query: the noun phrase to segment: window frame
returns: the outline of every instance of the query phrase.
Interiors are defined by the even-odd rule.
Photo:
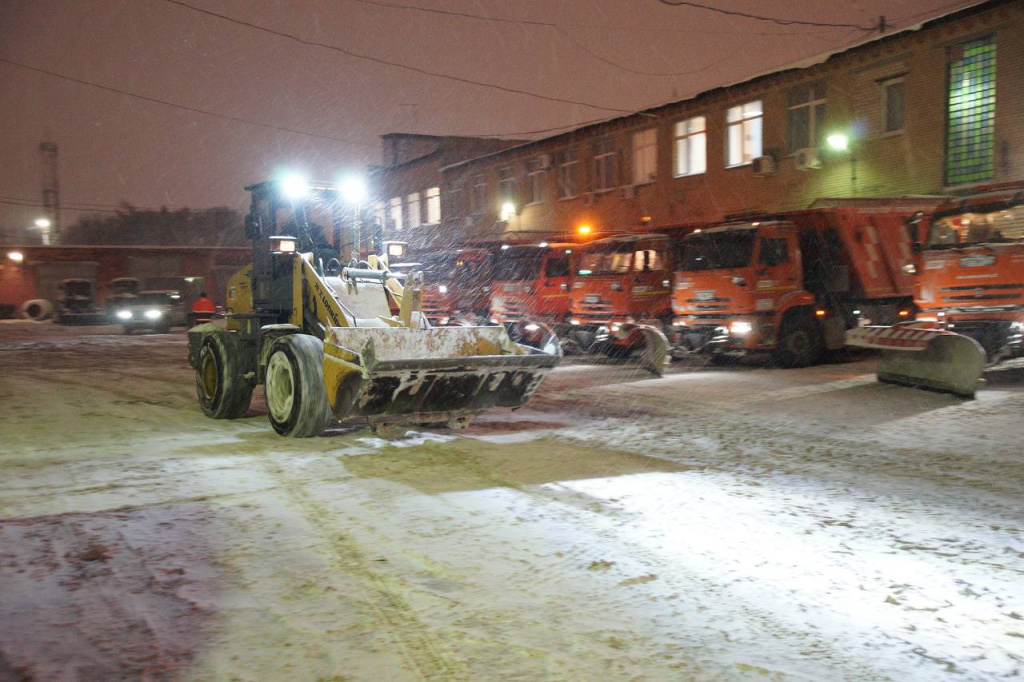
[[[483,173],[473,175],[470,180],[471,181],[469,201],[469,205],[470,213],[475,215],[485,212],[487,201],[487,188],[486,177]]]
[[[404,200],[402,196],[390,197],[389,204],[389,217],[392,224],[392,228],[396,231],[400,231],[404,229]]]
[[[738,168],[751,165],[754,158],[762,156],[764,151],[763,142],[764,103],[763,99],[753,99],[727,108],[725,114],[726,123],[725,134],[726,169]],[[730,163],[730,157],[732,149],[730,142],[730,134],[733,127],[740,127],[742,144],[742,156],[746,156],[746,134],[747,124],[758,121],[759,133],[757,144],[757,153],[750,153],[750,160],[746,160],[735,163]],[[744,111],[747,106],[757,103],[761,108],[757,115],[747,116]],[[730,112],[740,110],[740,118],[735,121],[729,121]]]
[[[580,194],[580,182],[579,171],[580,167],[579,150],[577,147],[570,147],[561,151],[555,156],[558,164],[558,194],[559,200],[565,200],[577,198]],[[567,188],[566,178],[571,178],[573,194],[565,194]]]
[[[828,84],[825,79],[818,79],[791,87],[786,90],[787,104],[786,132],[787,152],[788,156],[795,156],[801,149],[822,147],[825,124],[827,118]],[[808,123],[808,137],[806,146],[796,146],[792,138],[792,117],[794,112],[801,109],[808,109],[809,114]],[[791,93],[801,88],[806,88],[808,92],[808,100],[794,104],[790,103]],[[815,90],[820,84],[823,94],[818,98],[815,94]],[[821,121],[817,120],[819,108],[821,108]]]
[[[438,225],[441,221],[441,193],[439,185],[424,190],[423,194],[426,213],[424,225]],[[436,219],[430,220],[436,214]],[[433,205],[435,210],[431,210]]]
[[[698,115],[676,121],[673,125],[673,178],[680,178],[706,174],[707,170],[707,115]],[[686,155],[688,167],[692,155],[691,146],[691,141],[699,137],[703,138],[703,152],[702,156],[703,166],[700,171],[689,171],[685,173],[679,173],[679,163],[681,156],[679,152],[681,142],[686,144]],[[693,131],[690,124],[699,119],[703,122],[700,131]],[[680,124],[687,124],[687,132],[683,134],[678,134]]]
[[[527,178],[527,189],[528,195],[526,198],[525,205],[531,205],[542,204],[546,199],[545,185],[547,170],[542,161],[542,154],[528,160],[526,164]]]
[[[885,137],[903,134],[906,130],[906,102],[905,79],[903,75],[883,79],[878,82],[881,89],[881,107],[880,118],[881,136]],[[887,128],[889,120],[889,88],[896,85],[903,85],[903,107],[901,125],[899,129],[890,130]]]
[[[658,132],[656,127],[651,127],[641,130],[633,131],[631,135],[632,157],[631,179],[634,186],[655,182],[658,178]],[[638,157],[646,159],[648,154],[650,155],[650,167],[644,178],[638,179],[639,166]],[[649,135],[651,140],[644,140]]]
[[[423,226],[422,213],[422,199],[420,191],[410,193],[405,197],[407,209],[408,225],[411,230]]]
[[[617,149],[614,136],[607,136],[594,141],[592,156],[593,171],[592,184],[592,192],[599,193],[612,191],[618,187],[617,169],[616,164]],[[603,183],[606,179],[611,183],[607,187]],[[608,144],[609,149],[604,152],[603,147]]]

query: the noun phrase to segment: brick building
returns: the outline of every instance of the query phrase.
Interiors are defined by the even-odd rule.
[[[374,170],[371,176],[372,189],[377,204],[375,217],[387,226],[387,238],[411,241],[415,247],[442,240],[443,236],[439,228],[442,222],[441,188],[442,184],[442,168],[460,161],[522,144],[521,140],[501,140],[467,137],[422,135],[398,133],[381,136],[384,165]]]
[[[731,213],[801,208],[822,197],[867,197],[950,193],[984,183],[1024,177],[1024,0],[996,0],[928,21],[916,29],[875,38],[850,49],[780,71],[698,94],[692,98],[467,159],[431,165],[428,178],[442,177],[429,199],[439,204],[428,220],[396,222],[408,176],[392,173],[384,197],[394,197],[384,221],[388,238],[451,242],[532,240],[570,234],[585,223],[597,232],[664,228],[721,219]],[[414,174],[417,160],[402,173]]]

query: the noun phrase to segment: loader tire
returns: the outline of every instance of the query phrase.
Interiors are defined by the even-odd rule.
[[[326,392],[323,375],[323,342],[314,336],[299,334],[290,334],[275,341],[268,357],[265,380],[265,390],[269,421],[278,434],[289,437],[301,438],[318,436],[329,424],[333,417]]]
[[[241,417],[248,411],[254,386],[252,382],[242,377],[240,352],[236,344],[222,334],[210,334],[203,341],[196,360],[196,390],[201,409],[207,417],[215,419],[236,419]],[[126,333],[130,333],[131,328],[126,327]]]
[[[822,338],[818,328],[814,321],[807,315],[795,314],[785,318],[782,325],[778,340],[778,345],[772,356],[773,363],[781,367],[791,368],[811,366],[820,358],[823,348]]]

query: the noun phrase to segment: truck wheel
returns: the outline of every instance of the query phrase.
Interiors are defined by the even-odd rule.
[[[253,387],[253,383],[241,376],[239,351],[236,344],[230,342],[221,334],[211,334],[203,340],[196,363],[196,388],[198,400],[205,415],[214,419],[235,419],[244,415],[249,408]]]
[[[822,341],[820,333],[814,321],[803,315],[791,315],[784,320],[778,339],[778,345],[772,356],[773,362],[779,366],[788,368],[809,366],[818,360],[822,351]]]
[[[53,313],[53,305],[47,299],[34,299],[24,302],[21,306],[20,312],[23,318],[35,321],[42,321],[50,317]]]
[[[284,436],[300,438],[317,436],[326,428],[333,418],[325,388],[323,373],[323,342],[313,336],[300,334],[290,334],[275,341],[268,358],[265,380],[265,390],[269,419],[276,432]]]

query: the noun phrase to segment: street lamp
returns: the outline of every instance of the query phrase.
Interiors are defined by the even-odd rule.
[[[354,256],[357,261],[361,256],[362,245],[361,232],[361,206],[366,199],[368,193],[365,181],[361,178],[356,176],[350,176],[340,180],[338,184],[340,195],[343,201],[353,207],[353,232]]]
[[[52,222],[43,216],[42,218],[37,218],[34,222],[35,227],[42,230],[42,242],[45,246],[50,244],[50,229]]]

